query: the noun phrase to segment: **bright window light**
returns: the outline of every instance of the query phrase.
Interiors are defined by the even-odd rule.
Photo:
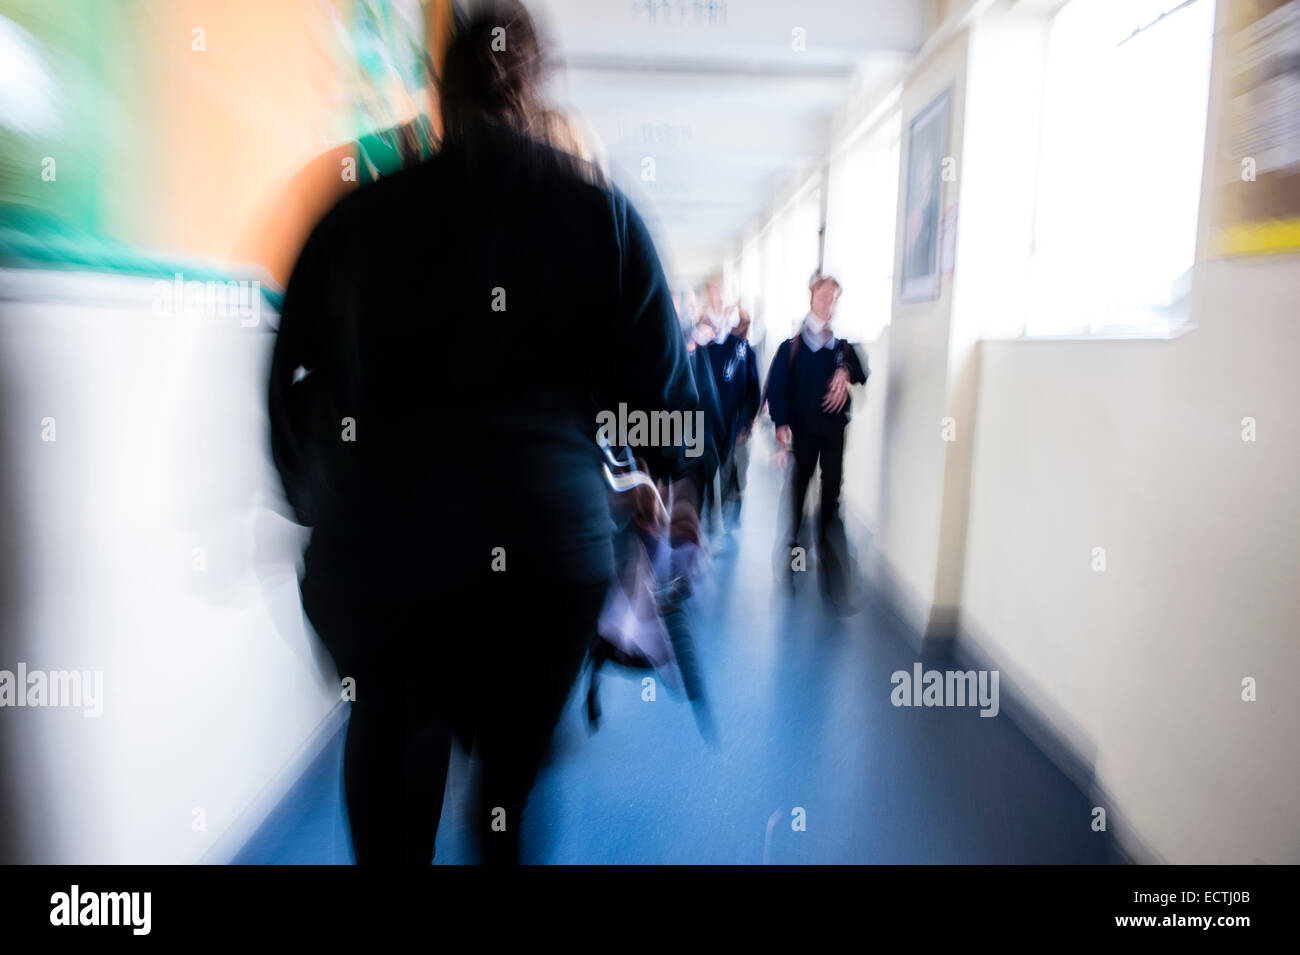
[[[1167,335],[1185,320],[1185,301],[1194,257],[1207,117],[1214,14],[1214,0],[1072,0],[1056,17],[1051,28],[1044,103],[1043,135],[1034,246],[1030,263],[1031,307],[1025,325],[1027,335]]]
[[[837,276],[844,288],[836,308],[836,331],[840,336],[855,342],[873,342],[890,321],[893,300],[893,274],[901,114],[894,113],[831,161],[824,261],[825,272]]]
[[[776,215],[759,238],[759,253],[761,260],[761,299],[762,321],[771,347],[791,336],[809,308],[809,281],[817,265],[820,210],[819,178],[815,177],[806,183],[799,196]]]
[[[759,242],[757,236],[750,236],[743,242],[740,261],[739,292],[740,302],[749,312],[753,320],[749,335],[750,342],[756,346],[765,340],[766,327],[760,320],[763,314],[762,305],[762,268],[760,258]]]

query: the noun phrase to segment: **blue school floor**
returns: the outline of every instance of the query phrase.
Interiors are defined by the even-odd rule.
[[[774,585],[772,561],[778,477],[752,466],[742,520],[727,552],[714,559],[712,585],[694,598],[695,631],[717,731],[713,743],[703,741],[688,704],[660,689],[654,702],[642,701],[641,672],[606,666],[601,685],[603,720],[594,736],[586,729],[584,672],[557,731],[553,756],[534,789],[524,836],[525,861],[562,864],[651,863],[782,864],[835,863],[1034,863],[1093,864],[1123,861],[1108,833],[1093,832],[1090,800],[1005,716],[981,718],[977,707],[894,707],[890,674],[910,670],[918,659],[901,620],[877,599],[846,620],[825,612],[813,573],[803,575],[793,598]],[[327,864],[352,862],[341,790],[341,731],[232,861],[243,864]],[[434,863],[473,862],[467,820],[470,762],[457,752],[453,757]],[[946,660],[926,660],[927,669],[952,665]]]

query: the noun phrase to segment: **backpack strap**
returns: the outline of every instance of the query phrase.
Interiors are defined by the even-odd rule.
[[[794,372],[796,363],[796,359],[801,335],[797,333],[788,340],[789,349],[786,387],[786,392],[789,400],[793,405],[794,386],[795,388]]]

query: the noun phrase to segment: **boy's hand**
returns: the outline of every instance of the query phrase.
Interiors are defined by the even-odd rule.
[[[838,413],[844,406],[848,399],[850,383],[848,369],[841,367],[835,370],[826,394],[821,405],[823,411],[833,414]]]
[[[634,520],[642,529],[657,533],[662,531],[667,526],[668,516],[662,505],[660,497],[655,488],[640,485],[628,492],[631,496],[632,515]],[[636,469],[645,475],[650,473],[643,458],[635,458]]]
[[[667,520],[667,516],[659,501],[658,497],[653,488],[643,485],[631,489],[633,519],[642,529],[652,532],[661,532],[665,527]]]
[[[688,480],[680,480],[673,485],[673,496],[669,526],[669,535],[672,540],[689,542],[697,545],[701,544],[701,533],[697,493],[694,483]]]

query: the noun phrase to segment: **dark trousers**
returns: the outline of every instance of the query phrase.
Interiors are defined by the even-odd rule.
[[[341,679],[352,678],[355,688],[345,747],[343,774],[350,830],[357,863],[428,863],[432,862],[453,738],[476,747],[481,765],[473,825],[480,854],[486,863],[518,863],[528,798],[569,693],[592,641],[606,585],[523,586],[503,572],[444,597],[461,611],[454,617],[429,600],[359,602],[341,599],[335,590],[303,583],[305,612],[334,658]]]
[[[721,460],[716,471],[702,491],[702,499],[700,505],[700,514],[701,528],[707,533],[713,534],[721,530],[726,530],[725,516],[726,488],[724,480],[734,454],[734,448],[731,453]]]
[[[823,582],[830,596],[837,599],[845,596],[848,582],[848,553],[839,502],[843,475],[844,429],[840,428],[826,434],[792,435],[792,450],[794,462],[790,477],[789,518],[787,563],[791,549],[798,546],[808,488],[819,462],[821,469],[821,491],[817,525],[817,551]]]
[[[732,519],[738,522],[743,500],[743,494],[749,459],[749,445],[747,439],[745,443],[733,444],[726,466],[722,471],[721,496],[724,506],[730,502],[734,502]]]

